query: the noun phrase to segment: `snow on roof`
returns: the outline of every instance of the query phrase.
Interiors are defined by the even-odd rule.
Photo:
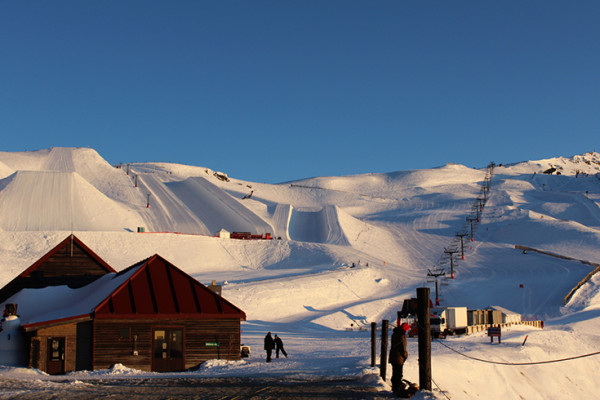
[[[110,273],[81,288],[73,289],[65,285],[48,287],[39,289],[23,289],[10,298],[0,306],[3,310],[4,304],[13,303],[18,304],[18,312],[23,326],[38,324],[51,321],[67,319],[89,315],[99,303],[105,299],[139,269],[141,264],[121,273]]]

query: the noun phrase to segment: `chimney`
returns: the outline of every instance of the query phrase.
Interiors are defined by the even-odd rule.
[[[222,290],[222,286],[216,284],[216,280],[213,280],[211,285],[208,286],[208,290],[209,289],[218,295],[221,296]]]

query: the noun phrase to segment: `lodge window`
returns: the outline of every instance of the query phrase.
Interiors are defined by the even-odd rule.
[[[131,328],[121,328],[120,331],[119,335],[119,339],[130,339],[131,337]]]

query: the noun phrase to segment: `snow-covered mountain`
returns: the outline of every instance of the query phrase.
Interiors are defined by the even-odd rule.
[[[0,286],[5,284],[72,232],[118,271],[156,252],[205,283],[214,279],[225,284],[223,295],[246,312],[248,340],[260,342],[260,333],[275,327],[281,332],[323,332],[367,325],[385,318],[394,321],[403,299],[415,296],[415,287],[429,286],[427,270],[444,270],[449,277],[449,255],[443,251],[460,249],[459,233],[465,233],[465,260],[455,254],[453,263],[456,279],[444,279],[440,288],[440,305],[479,308],[495,304],[529,317],[545,319],[547,328],[541,332],[529,332],[531,345],[505,356],[528,360],[558,358],[597,351],[599,316],[598,276],[582,286],[565,306],[564,297],[595,267],[571,259],[600,263],[600,154],[596,153],[534,161],[477,169],[451,164],[431,169],[337,177],[319,177],[273,185],[242,181],[204,167],[162,163],[110,165],[90,148],[54,148],[46,150],[18,153],[0,152]],[[561,384],[576,383],[579,398],[592,398],[596,390],[584,381],[592,376],[581,371],[600,368],[600,362],[592,357],[573,362],[575,374],[560,375],[547,366],[535,369],[536,379],[522,378],[529,373],[499,371],[497,366],[483,367],[471,361],[465,363],[466,371],[435,373],[435,368],[452,370],[456,359],[442,349],[434,359],[434,379],[455,398],[472,398],[485,394],[490,385],[476,382],[484,373],[501,374],[524,389],[501,383],[503,398],[555,398],[553,391]],[[214,237],[220,229],[257,234],[271,233],[275,240],[239,240]],[[477,357],[494,357],[473,342],[475,335],[452,342]],[[470,218],[475,218],[483,196],[486,201],[470,242]],[[515,249],[515,245],[530,247],[566,258]],[[418,381],[418,372],[407,364],[406,373],[411,380]],[[560,337],[564,349],[550,342]]]

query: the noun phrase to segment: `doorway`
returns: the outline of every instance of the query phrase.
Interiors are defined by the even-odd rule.
[[[47,339],[47,374],[65,374],[65,337],[53,337]]]
[[[183,355],[184,351],[183,340],[183,329],[179,328],[168,328],[164,329],[154,329],[153,334],[153,350],[152,371],[163,372],[180,371],[184,369],[184,359]]]

